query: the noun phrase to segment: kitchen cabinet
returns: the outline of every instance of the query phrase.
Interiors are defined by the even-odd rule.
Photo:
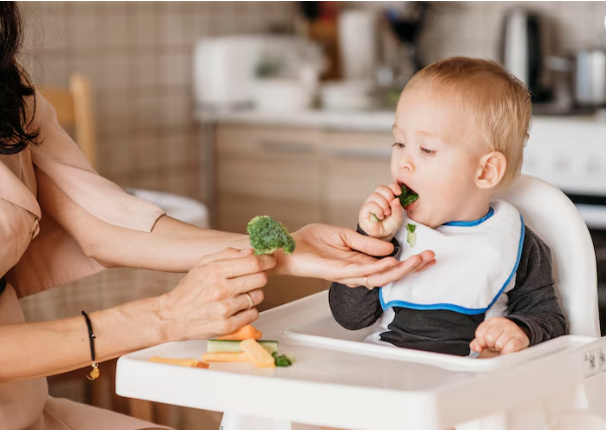
[[[292,232],[307,224],[318,222],[355,228],[360,207],[364,200],[380,184],[390,183],[389,163],[393,138],[390,133],[352,133],[312,128],[230,125],[217,125],[215,136],[217,209],[219,229],[245,234],[247,222],[256,215],[268,215],[281,222]],[[265,291],[265,301],[259,308],[263,310],[283,304],[328,288],[329,284],[323,280],[270,276]]]
[[[259,127],[219,126],[216,132],[216,169],[218,229],[245,234],[248,221],[257,215],[268,215],[281,222],[292,232],[307,224],[322,221],[321,187],[322,175],[319,151],[320,133],[314,130]],[[265,299],[259,310],[277,306],[320,291],[328,287],[328,283],[321,280],[271,276],[265,289]]]
[[[394,139],[389,133],[355,133],[333,132],[326,133],[324,150],[327,156],[323,157],[326,172],[324,186],[323,202],[325,209],[325,217],[323,221],[329,224],[355,229],[358,219],[358,214],[361,206],[367,197],[381,184],[388,184],[391,180],[390,169],[391,145]]]

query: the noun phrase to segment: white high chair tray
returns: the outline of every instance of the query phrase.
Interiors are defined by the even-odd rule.
[[[396,347],[390,344],[380,345],[363,342],[370,333],[381,330],[378,324],[361,330],[353,331],[342,328],[333,318],[328,305],[327,292],[322,292],[316,297],[318,304],[314,300],[313,305],[322,309],[322,313],[317,319],[311,319],[303,324],[285,330],[283,334],[287,337],[289,343],[295,345],[303,345],[370,356],[378,358],[420,363],[431,365],[454,371],[471,371],[476,372],[496,370],[511,366],[576,345],[581,345],[587,342],[587,338],[571,336],[556,339],[552,342],[547,342],[514,354],[510,354],[489,359],[477,359]]]
[[[118,361],[116,391],[119,395],[188,407],[291,420],[295,422],[351,428],[379,429],[394,428],[393,423],[411,424],[416,429],[438,429],[523,403],[565,389],[587,378],[585,354],[598,348],[606,348],[606,340],[586,337],[565,336],[513,355],[483,360],[392,348],[355,342],[365,334],[343,331],[326,319],[330,316],[326,291],[262,313],[255,326],[263,332],[263,339],[278,340],[281,353],[294,353],[298,359],[292,367],[269,369],[257,368],[248,363],[212,363],[209,369],[188,368],[148,362],[153,355],[175,358],[199,358],[206,350],[206,341],[189,341],[164,344],[123,356]],[[485,395],[499,386],[499,395]]]

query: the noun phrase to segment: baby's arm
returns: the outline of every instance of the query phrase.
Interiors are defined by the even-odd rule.
[[[371,326],[382,316],[382,310],[379,299],[379,288],[374,288],[370,290],[363,286],[352,288],[346,286],[335,282],[331,284],[329,292],[329,302],[332,314],[336,321],[343,327],[349,330],[356,330]]]
[[[371,326],[381,317],[383,311],[379,299],[379,289],[375,288],[369,289],[363,286],[353,288],[335,282],[331,284],[329,292],[329,303],[333,316],[338,323],[345,328],[351,330],[356,330]],[[390,256],[396,256],[400,249],[400,245],[396,239],[391,239],[395,249]],[[358,226],[357,232],[364,235],[368,234]]]
[[[480,353],[485,347],[504,353],[514,352],[567,333],[567,324],[563,313],[558,304],[554,288],[554,280],[552,276],[551,254],[547,245],[530,229],[526,228],[523,251],[518,269],[516,273],[516,285],[508,294],[508,312],[506,316],[490,318],[483,322],[476,331],[476,337],[471,344],[471,349]]]
[[[507,318],[522,327],[527,329],[531,346],[550,339],[567,334],[568,329],[566,319],[558,303],[554,287],[555,282],[552,276],[552,265],[550,248],[533,232],[527,227],[524,246],[528,248],[528,258],[521,260],[517,273],[516,285],[508,294],[508,313]]]

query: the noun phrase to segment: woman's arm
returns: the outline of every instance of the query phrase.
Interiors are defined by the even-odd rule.
[[[188,272],[203,256],[212,254],[228,247],[239,249],[250,248],[248,236],[244,235],[199,228],[165,216],[159,218],[151,233],[124,228],[105,222],[81,208],[47,177],[39,182],[38,199],[50,215],[74,237],[87,256],[93,258],[106,267],[133,267],[172,272]],[[44,172],[38,172],[38,176],[44,176]]]
[[[219,253],[204,258],[183,280],[174,290],[159,297],[141,300],[90,314],[95,340],[96,360],[100,362],[137,350],[165,342],[189,339],[206,339],[217,335],[230,333],[255,320],[258,315],[256,308],[249,309],[249,300],[244,293],[248,292],[256,307],[263,299],[261,287],[265,285],[267,279],[264,271],[274,268],[275,260],[272,256],[253,256],[250,251],[227,249]],[[41,377],[65,372],[91,364],[88,333],[84,318],[78,317],[47,322],[0,325],[0,343],[2,350],[0,357],[0,382]]]
[[[242,249],[250,248],[248,236],[239,234],[203,229],[164,216],[160,217],[150,233],[123,228],[107,223],[85,211],[45,177],[40,183],[38,198],[49,214],[75,238],[85,253],[107,267],[127,266],[172,272],[186,272],[204,256],[227,247]],[[349,229],[313,223],[293,233],[297,245],[294,253],[288,257],[280,251],[276,252],[277,265],[273,273],[304,277],[314,277],[342,283],[349,286],[361,285],[366,276],[370,285],[385,285],[435,261],[433,252],[427,251],[401,262],[391,257],[376,260],[374,256],[387,256],[395,250],[391,243],[361,235]]]

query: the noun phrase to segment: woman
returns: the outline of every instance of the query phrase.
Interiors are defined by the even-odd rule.
[[[161,427],[114,413],[49,397],[45,377],[104,361],[135,350],[170,341],[207,338],[234,331],[258,318],[256,307],[261,301],[267,273],[324,278],[350,285],[382,285],[433,263],[433,254],[428,252],[402,263],[392,258],[376,259],[368,255],[385,256],[393,251],[391,244],[359,235],[351,230],[322,225],[310,225],[294,233],[298,248],[293,255],[253,256],[246,236],[196,228],[165,216],[159,208],[128,195],[115,185],[96,174],[74,143],[58,124],[53,108],[34,88],[15,60],[20,34],[20,16],[15,2],[0,2],[0,238],[0,429],[140,429]],[[98,272],[104,268],[123,266],[189,273],[173,291],[164,295],[89,314],[96,356],[92,361],[88,327],[83,317],[38,323],[25,323],[17,299]]]

